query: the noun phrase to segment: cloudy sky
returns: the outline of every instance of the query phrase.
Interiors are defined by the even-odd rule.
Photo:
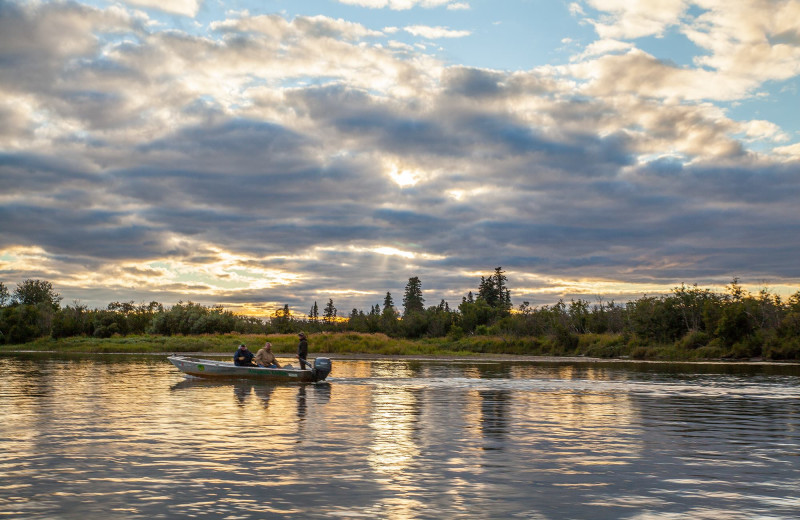
[[[663,292],[683,282],[721,289],[735,276],[752,288],[788,295],[800,290],[800,0],[234,0],[0,1],[0,279],[12,290],[26,277],[51,281],[66,303],[102,307],[113,301],[220,304],[238,312],[267,314],[286,303],[300,315],[332,298],[341,315],[355,308],[367,311],[390,291],[399,305],[408,277],[419,276],[427,305],[444,299],[454,306],[498,265],[506,271],[514,304],[548,305],[563,297],[623,301]]]

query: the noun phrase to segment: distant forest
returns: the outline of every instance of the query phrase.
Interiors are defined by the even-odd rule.
[[[13,293],[0,281],[0,344],[18,344],[48,336],[55,339],[75,336],[110,337],[114,335],[178,335],[239,333],[248,334],[283,334],[301,331],[381,333],[398,338],[448,338],[456,341],[467,336],[493,336],[509,338],[540,338],[557,347],[559,355],[577,353],[580,340],[590,335],[601,336],[605,348],[601,354],[611,357],[617,352],[633,352],[657,345],[686,350],[702,350],[704,357],[761,358],[777,360],[800,359],[800,290],[785,300],[765,289],[756,294],[746,291],[735,278],[722,293],[683,284],[666,295],[647,296],[622,304],[600,299],[595,303],[580,299],[537,307],[525,302],[513,309],[507,278],[502,268],[498,266],[492,274],[481,278],[476,293],[470,291],[455,309],[443,300],[436,305],[426,307],[419,277],[410,277],[399,305],[388,291],[383,300],[366,311],[354,308],[348,313],[341,314],[331,298],[320,310],[316,301],[301,318],[286,305],[266,320],[234,314],[218,306],[205,306],[188,301],[166,307],[159,303],[112,302],[104,309],[90,309],[78,304],[61,306],[61,297],[47,281],[29,279],[21,282]]]

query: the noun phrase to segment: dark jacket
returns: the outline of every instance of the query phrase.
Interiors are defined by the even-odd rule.
[[[234,364],[238,366],[248,366],[253,365],[254,354],[246,349],[237,349],[233,356],[234,360]]]
[[[308,343],[307,339],[304,337],[299,340],[298,347],[298,356],[303,359],[307,358],[308,352]]]

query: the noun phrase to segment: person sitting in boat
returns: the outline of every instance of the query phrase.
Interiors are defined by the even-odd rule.
[[[267,341],[264,346],[256,354],[254,359],[257,364],[261,367],[272,368],[280,368],[280,365],[271,350],[271,343]]]
[[[253,362],[254,356],[252,352],[248,350],[245,344],[240,344],[237,350],[234,354],[234,364],[237,366],[255,366],[255,363]]]

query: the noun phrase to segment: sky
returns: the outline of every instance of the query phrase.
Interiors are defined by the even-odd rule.
[[[513,305],[547,306],[561,299],[624,302],[667,292],[683,283],[722,291],[735,277],[753,292],[763,288],[785,297],[800,289],[800,0],[256,0],[0,1],[0,279],[11,291],[24,279],[49,280],[66,304],[102,308],[114,301],[175,303],[188,300],[252,315],[269,315],[286,304],[299,316],[332,299],[340,315],[382,304],[387,291],[399,307],[408,278],[419,277],[427,306],[445,300],[453,308],[498,266],[506,272]]]

